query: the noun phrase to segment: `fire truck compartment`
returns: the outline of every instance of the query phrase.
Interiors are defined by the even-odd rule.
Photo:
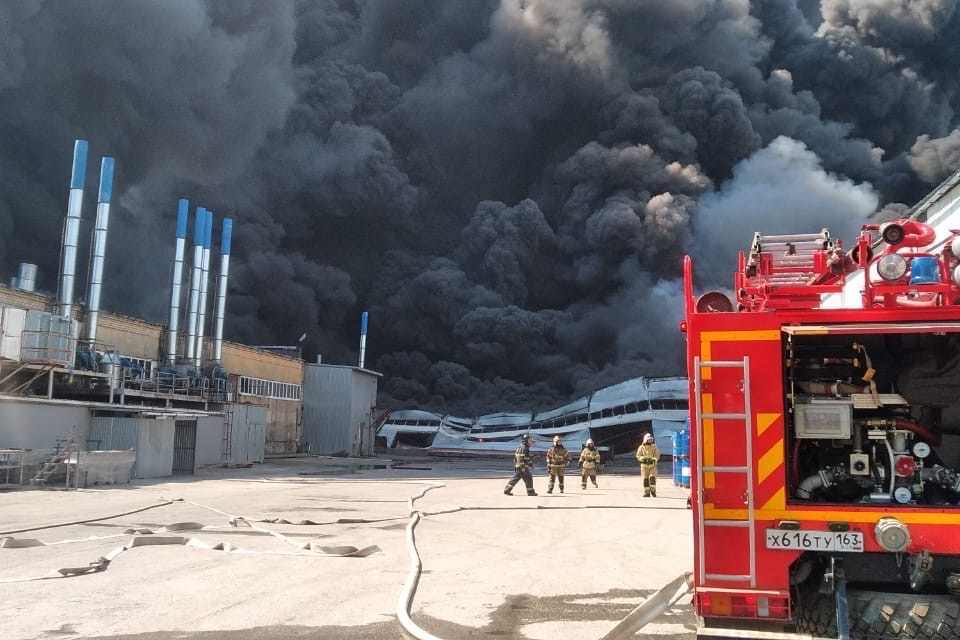
[[[807,503],[955,507],[960,503],[960,323],[943,322],[935,323],[882,323],[863,325],[784,326],[784,383],[787,435],[785,439],[789,501]]]

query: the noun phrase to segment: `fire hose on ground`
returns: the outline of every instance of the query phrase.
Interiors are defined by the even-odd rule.
[[[273,530],[254,526],[253,522],[281,522],[285,524],[308,524],[312,525],[337,524],[341,521],[325,523],[305,521],[295,523],[280,519],[259,519],[232,514],[211,506],[178,498],[128,511],[90,519],[45,525],[0,532],[0,536],[87,524],[112,519],[178,503],[188,504],[214,512],[227,518],[231,527],[245,526],[300,548],[299,552],[286,554],[274,552],[268,555],[316,555],[303,553],[304,548],[319,551],[327,557],[364,557],[380,549],[374,546],[363,549],[351,547],[313,547],[312,543],[304,546]],[[432,513],[424,513],[416,509],[415,503],[429,492],[447,486],[443,484],[431,484],[408,500],[408,523],[406,527],[406,541],[410,562],[408,575],[397,602],[397,619],[406,632],[419,640],[442,640],[419,627],[410,616],[423,565],[416,545],[415,528],[423,516],[474,510],[496,509],[480,507],[463,507]],[[692,589],[691,574],[686,571],[646,599],[599,640],[625,640],[666,611]],[[198,540],[182,536],[135,537],[129,542],[87,566],[61,569],[48,575],[4,580],[0,583],[13,583],[85,575],[104,571],[115,558],[125,551],[142,546],[175,545],[225,551],[244,552],[227,543],[209,545]],[[66,540],[55,543],[5,538],[4,542],[13,547],[44,546],[97,539],[114,538],[120,535],[89,538],[82,540]],[[169,531],[184,529],[203,529],[199,523],[176,523],[183,526],[170,525]],[[153,530],[141,529],[130,532],[154,534]],[[374,522],[399,519],[394,518],[368,520]],[[353,522],[367,522],[361,519],[349,519]]]
[[[432,490],[444,487],[444,484],[433,484],[409,499],[409,519],[406,529],[406,542],[410,561],[408,575],[398,599],[396,613],[398,621],[407,633],[418,640],[444,640],[423,629],[413,621],[410,614],[422,571],[422,563],[416,544],[415,529],[424,514],[415,508],[415,502]],[[661,615],[692,590],[692,573],[686,572],[678,576],[642,602],[612,629],[599,640],[625,640]]]

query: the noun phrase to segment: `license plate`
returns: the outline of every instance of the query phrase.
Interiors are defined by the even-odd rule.
[[[863,552],[863,534],[859,532],[839,532],[766,529],[766,545],[767,549],[788,550],[803,550],[843,552]]]

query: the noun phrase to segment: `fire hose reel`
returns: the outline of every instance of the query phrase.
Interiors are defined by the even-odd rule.
[[[911,542],[909,531],[906,525],[895,518],[889,517],[884,517],[879,520],[875,527],[875,536],[879,545],[886,551],[898,553],[905,551]]]

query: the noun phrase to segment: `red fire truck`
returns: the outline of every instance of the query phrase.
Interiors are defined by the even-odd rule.
[[[933,227],[907,219],[865,226],[849,252],[825,230],[812,234],[769,236],[755,234],[750,248],[739,255],[732,298],[714,291],[695,298],[693,263],[688,256],[684,264],[685,321],[689,378],[694,539],[694,602],[702,637],[783,637],[793,634],[859,639],[960,638],[960,231],[938,242]],[[829,308],[825,301],[849,294],[852,278],[863,279],[851,308]]]

